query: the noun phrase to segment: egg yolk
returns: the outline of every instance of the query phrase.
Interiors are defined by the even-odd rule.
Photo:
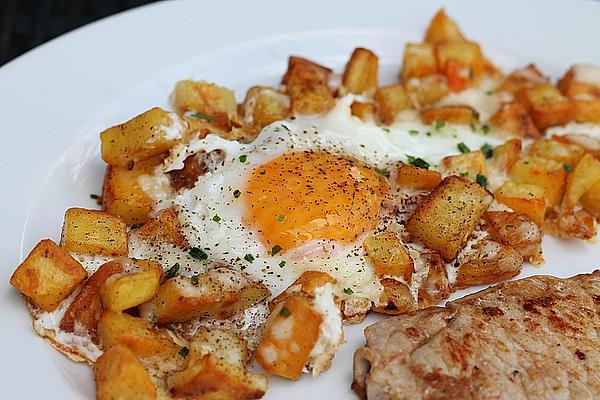
[[[305,151],[286,153],[256,168],[252,173],[243,195],[248,208],[244,222],[260,232],[263,243],[270,247],[279,246],[285,251],[315,239],[324,239],[342,242],[351,242],[367,231],[376,227],[382,199],[388,188],[386,180],[375,171],[351,159],[322,152]]]

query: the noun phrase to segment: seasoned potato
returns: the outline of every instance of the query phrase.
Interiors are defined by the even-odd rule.
[[[548,82],[548,81],[533,63],[528,65],[528,66],[514,71],[508,75],[501,85],[500,90],[512,93],[516,93],[524,89],[528,89]]]
[[[593,100],[573,100],[574,116],[575,121],[583,123],[600,123],[600,99],[595,99]]]
[[[511,208],[514,212],[526,214],[531,220],[541,227],[543,224],[546,210],[545,195],[544,189],[540,186],[532,184],[518,183],[507,181],[498,188],[494,194],[495,199]]]
[[[399,84],[394,84],[378,88],[374,96],[374,100],[377,104],[378,108],[379,117],[382,123],[387,124],[391,124],[394,120],[396,116],[400,111],[411,108],[411,102],[403,86]]]
[[[157,262],[146,260],[135,260],[136,265],[132,270],[110,276],[101,287],[101,296],[104,307],[115,312],[122,311],[137,306],[150,300],[155,296],[158,290],[163,273],[162,268]]]
[[[363,48],[356,48],[353,52],[350,59],[346,65],[342,78],[341,93],[354,93],[359,94],[372,92],[377,87],[378,69],[378,57],[370,50]]]
[[[219,360],[236,367],[244,367],[250,359],[251,354],[248,348],[247,342],[230,329],[200,326],[194,334],[190,341],[189,352],[190,358],[201,357],[208,353],[215,354]]]
[[[188,156],[183,163],[183,168],[176,170],[172,170],[167,173],[169,177],[171,187],[176,191],[186,188],[189,189],[194,187],[199,177],[204,175],[208,171],[214,170],[216,165],[222,163],[225,158],[225,152],[219,149],[215,149],[208,152],[202,150]],[[180,243],[181,238],[177,238],[177,242]]]
[[[477,111],[467,106],[442,106],[444,107],[426,109],[421,111],[420,114],[422,119],[425,124],[430,124],[439,121],[444,121],[455,124],[461,124],[466,125],[479,123],[479,115]]]
[[[219,318],[226,318],[237,312],[247,308],[266,298],[270,293],[266,287],[258,283],[251,282],[238,272],[224,267],[219,267],[200,275],[194,280],[188,277],[178,276],[168,280],[161,286],[156,296],[152,301],[153,310],[159,324],[164,325],[176,322],[185,322],[201,316],[211,316]]]
[[[544,228],[545,232],[559,237],[568,239],[573,238],[577,238],[583,240],[588,240],[594,238],[596,234],[596,223],[592,214],[584,209],[579,210],[562,210],[559,212],[553,211],[548,213],[545,221]]]
[[[542,84],[529,89],[524,89],[517,93],[517,99],[524,104],[538,129],[543,130],[551,126],[564,124],[572,120],[574,115],[573,104],[565,97],[564,97],[556,87],[550,84]]]
[[[346,324],[357,324],[363,321],[368,313],[371,309],[372,305],[372,301],[367,298],[356,296],[351,296],[341,301],[340,309],[342,314],[343,320]]]
[[[46,311],[54,311],[60,303],[72,293],[87,276],[87,272],[72,256],[48,238],[39,242],[15,271],[10,278],[10,284],[31,300],[36,305]]]
[[[440,43],[454,42],[456,41],[460,42],[465,40],[457,24],[450,18],[446,14],[444,9],[440,9],[436,14],[431,21],[425,35],[425,40],[426,42],[435,44]]]
[[[465,68],[467,70],[466,77],[468,79],[479,76],[483,72],[484,66],[484,62],[480,47],[477,43],[471,42],[463,41],[461,42],[453,42],[439,43],[435,45],[435,53],[438,66],[441,71],[448,71],[448,64],[451,60],[457,63],[461,68]],[[447,73],[445,77],[449,78]]]
[[[449,93],[449,91],[445,76],[437,74],[421,78],[422,79],[411,79],[407,82],[405,82],[405,90],[412,102],[417,107],[422,107],[429,106],[439,101]]]
[[[393,232],[387,231],[368,236],[363,243],[363,248],[367,256],[374,268],[375,273],[381,277],[386,277],[388,276],[400,278],[409,285],[412,281],[412,275],[414,271],[414,263],[404,246],[402,242]]]
[[[255,353],[257,362],[267,371],[275,375],[295,380],[299,378],[305,366],[308,362],[310,354],[319,336],[322,317],[312,306],[307,298],[302,295],[296,295],[290,297],[276,306],[267,322],[262,339]]]
[[[535,185],[542,187],[544,191],[544,196],[547,207],[554,207],[560,204],[565,191],[567,180],[567,172],[562,164],[553,160],[533,157],[529,157],[518,160],[509,170],[508,174],[510,179],[517,183],[523,183]]]
[[[156,389],[148,373],[143,365],[136,357],[132,351],[125,346],[117,345],[104,352],[96,361],[93,367],[96,381],[96,396],[98,400],[112,400],[117,399],[138,400],[147,400],[156,399]]]
[[[494,167],[501,171],[507,171],[519,158],[521,154],[522,143],[520,139],[510,139],[501,145],[494,147],[492,155],[491,162]]]
[[[101,315],[98,325],[98,333],[102,347],[106,351],[118,345],[123,345],[130,349],[135,355],[143,361],[150,358],[156,357],[166,359],[172,358],[178,353],[180,349],[166,332],[151,327],[148,321],[123,313],[118,313],[106,310]]]
[[[380,313],[395,315],[407,313],[416,309],[417,303],[412,294],[408,286],[404,283],[392,278],[384,278],[380,280],[380,282],[384,288],[383,293],[378,303],[374,305],[373,310]]]
[[[182,231],[181,225],[176,211],[171,208],[159,211],[158,215],[146,223],[140,228],[134,230],[130,233],[149,243],[170,243],[182,249],[187,249],[189,245]]]
[[[107,129],[100,134],[102,159],[109,164],[130,169],[135,162],[157,156],[167,151],[180,140],[183,132],[186,128],[186,122],[176,115],[159,108],[152,108],[127,122]]]
[[[172,95],[172,101],[176,111],[182,114],[189,111],[203,114],[209,122],[215,122],[217,116],[223,116],[229,119],[235,119],[237,110],[237,103],[233,91],[225,87],[204,81],[198,81],[184,80],[177,83]]]
[[[434,46],[430,43],[414,44],[416,43],[407,43],[405,47],[401,75],[402,82],[407,82],[412,78],[421,78],[427,76],[432,75],[437,73],[437,67],[434,50]]]
[[[543,261],[541,247],[542,235],[538,226],[524,214],[514,212],[500,211],[486,211],[483,216],[486,223],[487,229],[492,239],[497,242],[512,247],[518,251],[525,260],[540,263]]]
[[[69,208],[65,214],[60,245],[67,251],[112,256],[128,256],[128,247],[126,226],[121,218],[102,211],[79,208]]]
[[[590,154],[586,154],[579,162],[573,171],[568,177],[566,191],[564,200],[566,209],[573,209],[577,204],[582,196],[593,187],[600,182],[600,162]]]
[[[441,181],[441,175],[439,172],[417,167],[410,164],[402,164],[397,167],[396,180],[396,184],[401,187],[417,190],[432,191]]]
[[[581,204],[585,207],[585,209],[596,216],[597,218],[600,217],[600,183],[596,183],[594,186],[587,190],[580,200]]]
[[[370,103],[366,103],[354,101],[351,105],[351,111],[352,115],[356,116],[363,121],[372,121],[377,113],[377,108],[375,104]]]
[[[563,78],[561,78],[557,85],[561,92],[567,97],[581,99],[587,99],[600,98],[600,87],[594,82],[589,82],[581,79],[583,74],[583,79],[588,71],[596,74],[600,73],[600,68],[590,65],[574,65],[568,70]]]
[[[475,181],[479,175],[487,176],[488,172],[485,157],[481,151],[478,150],[452,156],[446,156],[441,160],[440,167],[443,175],[448,176],[453,175],[460,176],[469,180]]]
[[[312,115],[321,113],[330,109],[334,104],[334,99],[332,91],[328,86],[328,80],[332,70],[311,61],[298,57],[289,57],[288,69],[282,81],[286,86],[286,90],[291,99],[291,109],[294,114],[305,115]]]
[[[588,152],[595,156],[596,158],[600,158],[600,139],[593,138],[587,135],[574,133],[575,134],[568,134],[560,136],[553,135],[552,140],[558,141],[564,143],[571,144],[575,144],[580,146],[584,148],[586,152]]]
[[[310,270],[304,272],[283,292],[269,302],[269,307],[271,312],[277,304],[295,294],[301,293],[308,297],[313,297],[316,289],[328,283],[335,284],[337,280],[332,276],[322,271]]]
[[[122,272],[124,267],[122,263],[115,261],[111,261],[99,267],[84,284],[82,288],[66,311],[60,323],[60,327],[63,331],[72,332],[83,329],[90,335],[94,342],[97,342],[97,332],[98,322],[103,311],[103,307],[100,293],[102,285],[109,277]]]
[[[490,118],[489,123],[494,127],[505,133],[512,134],[522,137],[538,138],[542,135],[529,115],[527,109],[522,103],[516,102],[507,102],[502,104],[495,114]]]
[[[474,253],[470,255],[468,259],[459,266],[456,278],[456,286],[460,288],[493,283],[507,280],[517,275],[522,271],[523,259],[519,252],[513,248],[490,240],[484,240],[476,245]]]
[[[427,276],[422,280],[418,294],[418,304],[419,308],[424,308],[436,305],[438,303],[442,300],[447,298],[450,294],[451,290],[447,274],[447,269],[442,259],[439,254],[435,252],[423,254],[423,260],[426,264],[428,268]]]
[[[246,122],[257,127],[262,128],[270,124],[275,121],[286,119],[289,115],[290,111],[290,100],[288,96],[273,88],[268,87],[254,86],[249,89],[242,105],[242,114]]]
[[[467,241],[469,236],[475,228],[484,212],[492,201],[492,196],[481,186],[456,176],[451,176],[444,179],[432,193],[423,200],[407,223],[406,229],[413,239],[419,240],[429,248],[438,251],[444,260],[448,262],[453,260]]]
[[[583,156],[585,152],[584,148],[578,145],[561,142],[555,140],[539,139],[534,142],[529,146],[528,151],[529,155],[533,157],[539,157],[556,161],[562,163],[566,163],[573,167],[576,166],[579,161]]]

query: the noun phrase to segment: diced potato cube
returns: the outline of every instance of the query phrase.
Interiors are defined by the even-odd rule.
[[[364,48],[356,48],[353,52],[350,59],[346,65],[342,78],[342,93],[354,93],[359,94],[372,92],[377,87],[378,71],[378,56],[369,50]]]
[[[478,43],[462,41],[464,42],[454,42],[440,43],[435,45],[435,52],[438,65],[441,71],[448,71],[447,65],[450,60],[452,60],[458,64],[461,68],[467,69],[466,76],[469,79],[479,76],[483,71],[484,67],[483,62],[483,56]]]
[[[513,164],[508,173],[510,179],[517,183],[523,183],[535,185],[542,187],[544,191],[544,196],[547,207],[554,207],[559,205],[565,192],[568,174],[563,165],[558,162],[541,158],[530,157],[519,160]]]
[[[535,263],[539,263],[543,262],[541,245],[542,235],[538,226],[524,214],[514,212],[500,211],[486,211],[482,217],[486,222],[487,229],[490,234],[492,240],[505,245],[510,246],[517,250],[526,261],[531,261]]]
[[[574,117],[575,121],[583,123],[600,123],[600,99],[596,99],[592,100],[573,100],[574,113]]]
[[[225,152],[219,149],[215,149],[208,152],[202,150],[188,156],[183,163],[183,168],[176,170],[172,170],[167,173],[169,177],[171,187],[176,191],[179,191],[184,188],[190,189],[194,187],[200,176],[202,176],[208,171],[214,170],[215,166],[224,161],[225,157]],[[233,140],[240,140],[239,139],[230,139]]]
[[[442,106],[444,107],[426,109],[421,111],[420,114],[424,124],[430,124],[439,121],[444,121],[455,124],[461,124],[466,125],[479,123],[479,115],[477,111],[470,107],[466,106]]]
[[[490,118],[489,123],[501,131],[510,134],[516,135],[522,137],[526,137],[537,138],[541,136],[540,132],[529,115],[525,106],[519,102],[508,102],[502,104],[495,114]]]
[[[565,198],[565,207],[569,210],[574,208],[578,203],[580,198],[600,181],[600,162],[590,154],[588,153],[581,159],[573,171],[568,177]]]
[[[523,68],[516,70],[509,74],[501,85],[500,90],[512,93],[516,93],[524,89],[532,88],[539,85],[547,83],[548,81],[533,63]]]
[[[120,399],[137,400],[156,399],[156,389],[147,371],[131,350],[124,346],[118,345],[106,351],[97,359],[93,367],[96,381],[96,395],[98,400],[109,400]]]
[[[394,120],[396,116],[400,111],[411,108],[411,103],[407,94],[402,85],[398,84],[394,84],[378,88],[374,96],[374,100],[378,106],[379,117],[383,124],[391,124]]]
[[[494,167],[501,171],[507,171],[519,158],[521,154],[522,143],[520,139],[510,139],[501,145],[494,147],[492,155],[491,162]]]
[[[275,306],[289,297],[296,294],[301,293],[308,297],[313,297],[316,289],[328,283],[335,284],[337,280],[332,276],[322,271],[310,270],[304,272],[284,291],[269,302],[269,307],[271,312]]]
[[[372,121],[377,113],[377,108],[375,104],[370,103],[366,103],[354,101],[351,105],[351,114],[359,118],[363,121]]]
[[[524,89],[517,93],[517,97],[525,106],[538,129],[543,130],[551,126],[564,124],[572,120],[574,115],[574,111],[572,103],[565,97],[560,92],[556,87],[550,84],[542,84],[529,89]]]
[[[589,240],[594,238],[596,234],[596,222],[592,214],[584,209],[579,210],[563,210],[559,212],[553,211],[548,213],[545,220],[544,229],[545,232],[559,237],[568,239],[573,238],[577,238],[583,240]]]
[[[55,310],[61,302],[71,294],[87,276],[87,272],[72,256],[48,238],[39,242],[15,271],[10,278],[10,284],[31,300],[37,306],[48,312]]]
[[[441,181],[441,174],[436,171],[420,168],[410,164],[403,164],[403,163],[398,166],[396,176],[396,184],[401,187],[417,190],[432,191]]]
[[[380,233],[372,235],[366,238],[363,243],[363,248],[367,256],[374,268],[375,273],[381,277],[388,277],[388,276],[400,278],[409,285],[412,281],[412,275],[414,271],[414,264],[413,260],[405,248],[401,240],[392,232],[386,231]]]
[[[282,81],[286,86],[286,90],[291,99],[291,109],[294,114],[303,115],[312,115],[321,113],[330,109],[334,104],[334,99],[333,94],[328,85],[328,80],[332,70],[311,61],[298,57],[289,57],[288,69]]]
[[[109,164],[126,168],[131,168],[136,162],[162,154],[178,143],[182,136],[186,123],[177,115],[158,108],[153,108],[122,124],[110,128],[100,133],[102,159]]]
[[[217,355],[220,360],[230,365],[241,368],[245,366],[250,359],[251,354],[249,350],[247,341],[231,330],[224,328],[201,326],[196,331],[190,342],[189,350],[190,350],[189,356],[192,358],[198,358],[203,356],[207,353],[211,353]]]
[[[554,140],[540,139],[534,142],[529,146],[528,151],[529,155],[533,157],[538,157],[553,160],[562,163],[566,163],[573,167],[578,163],[585,153],[585,149],[579,145],[562,142]]]
[[[164,325],[177,322],[185,322],[203,316],[210,316],[218,318],[226,318],[257,303],[267,297],[271,293],[264,285],[250,281],[238,272],[221,266],[198,276],[193,282],[190,277],[177,276],[166,281],[160,288],[156,296],[152,302],[153,310],[159,324]]]
[[[301,57],[294,56],[290,56],[288,60],[288,68],[282,79],[283,85],[288,85],[290,81],[296,78],[296,75],[305,75],[323,82],[327,81],[332,72],[331,69],[317,63]]]
[[[506,205],[516,212],[525,214],[540,227],[543,225],[546,209],[544,188],[533,184],[518,183],[507,181],[497,189],[494,195],[496,200]]]
[[[225,87],[204,81],[197,81],[186,80],[177,82],[172,95],[172,101],[175,108],[180,114],[190,111],[200,113],[204,115],[209,119],[222,115],[230,119],[234,119],[237,111],[237,103],[233,91]]]
[[[446,178],[434,189],[432,193],[423,200],[407,223],[406,229],[413,239],[419,240],[429,248],[438,251],[444,260],[448,262],[453,260],[464,245],[477,225],[483,213],[492,201],[492,196],[483,188],[479,184],[470,182],[456,176],[451,176]]]
[[[245,121],[251,124],[262,128],[276,121],[285,119],[289,116],[290,110],[290,101],[289,97],[273,88],[267,87],[254,86],[248,90],[244,101],[242,105],[242,114]]]
[[[600,183],[597,183],[587,191],[585,193],[580,200],[581,204],[585,207],[586,210],[593,214],[598,218],[600,217]]]
[[[412,294],[408,286],[404,283],[392,278],[383,278],[380,281],[384,289],[378,304],[373,307],[373,310],[380,313],[395,315],[407,313],[416,310],[417,303]]]
[[[523,264],[523,258],[514,248],[489,240],[484,240],[476,246],[474,254],[471,255],[468,260],[461,264],[458,269],[456,279],[456,286],[460,288],[493,283],[507,280],[517,275],[521,272]]]
[[[593,154],[596,158],[600,158],[600,140],[584,134],[578,133],[572,134],[566,134],[561,136],[553,135],[551,139],[562,143],[573,144],[579,145],[584,148],[586,152]]]
[[[173,357],[178,353],[180,349],[165,331],[152,328],[149,323],[145,319],[134,317],[128,314],[109,311],[105,310],[101,315],[98,326],[98,332],[103,350],[106,351],[118,345],[123,345],[129,348],[135,355],[143,361],[149,358],[158,357],[164,359],[169,359]]]
[[[322,322],[322,317],[312,306],[308,299],[300,294],[290,297],[276,306],[267,322],[262,339],[255,353],[256,359],[263,369],[275,375],[294,380],[299,378],[305,366],[309,361],[310,354],[320,334],[320,326]]]
[[[560,79],[557,85],[561,92],[566,96],[571,98],[584,99],[600,98],[600,85],[593,81],[585,81],[586,75],[600,75],[600,68],[592,65],[573,65],[566,73],[564,77]]]
[[[100,291],[103,284],[110,276],[121,273],[123,270],[124,266],[121,262],[111,261],[99,267],[84,284],[82,288],[66,311],[60,323],[60,328],[66,332],[74,332],[83,329],[90,335],[95,343],[97,340],[97,332],[98,322],[103,309]]]
[[[79,208],[69,208],[65,214],[60,245],[67,251],[74,252],[112,256],[128,256],[128,247],[126,226],[121,218],[102,211]]]
[[[438,102],[450,92],[444,75],[431,75],[420,79],[412,79],[405,83],[405,89],[414,104],[421,107],[431,105]]]
[[[182,249],[187,249],[189,245],[183,233],[177,212],[172,208],[161,210],[158,215],[150,220],[141,227],[132,231],[131,234],[136,236],[149,243],[169,243]]]
[[[456,41],[460,42],[465,40],[456,22],[447,16],[444,9],[439,10],[431,21],[425,35],[425,42],[436,44],[439,43],[455,42]]]
[[[443,176],[457,175],[475,182],[479,175],[487,176],[488,172],[485,157],[481,151],[477,150],[466,153],[459,154],[457,155],[444,157],[441,161],[440,165]]]
[[[438,302],[449,297],[451,290],[447,274],[447,270],[445,265],[439,254],[435,252],[422,254],[423,262],[427,265],[428,269],[427,275],[421,282],[418,294],[418,304],[419,308],[424,308],[436,305]]]
[[[403,82],[408,82],[409,79],[414,78],[420,78],[437,73],[437,67],[433,45],[429,43],[416,44],[414,43],[407,43],[404,52],[403,62],[401,74],[401,78]]]
[[[151,300],[157,293],[163,273],[162,267],[158,263],[148,260],[136,260],[136,267],[132,271],[128,271],[110,276],[101,287],[101,296],[104,307],[115,312],[122,311],[134,307]]]

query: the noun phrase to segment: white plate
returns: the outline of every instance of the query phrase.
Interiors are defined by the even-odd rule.
[[[340,70],[355,46],[369,47],[381,56],[383,81],[394,81],[406,40],[420,40],[430,18],[442,4],[459,23],[468,37],[482,44],[484,51],[506,70],[533,61],[546,73],[556,77],[574,62],[600,63],[596,41],[600,34],[600,4],[592,2],[538,1],[465,2],[461,1],[378,2],[359,0],[332,2],[318,1],[288,2],[276,1],[167,2],[144,7],[84,27],[38,48],[0,69],[1,132],[4,150],[0,163],[4,193],[1,200],[3,238],[1,242],[2,322],[0,328],[2,398],[50,398],[73,399],[94,397],[93,377],[88,366],[72,363],[34,335],[29,315],[16,292],[8,284],[9,275],[40,238],[50,237],[58,241],[64,210],[71,206],[94,207],[89,193],[99,193],[104,166],[98,155],[98,131],[155,105],[164,106],[175,81],[186,78],[208,79],[235,89],[239,99],[251,84],[276,84],[285,70],[287,56],[293,53],[311,58]],[[317,379],[305,377],[293,384],[271,377],[268,399],[351,398],[351,359],[354,349],[363,342],[362,325],[346,329],[347,343],[337,355],[332,369]],[[576,242],[561,242],[546,237],[544,247],[547,264],[540,269],[527,266],[525,274],[541,273],[565,276],[594,270],[600,257],[600,246]]]

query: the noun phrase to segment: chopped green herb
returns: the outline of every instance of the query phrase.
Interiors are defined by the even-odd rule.
[[[442,120],[439,120],[435,122],[435,129],[438,130],[442,129],[446,124],[446,122]]]
[[[179,271],[180,267],[179,263],[175,263],[167,272],[165,276],[167,280],[177,275]]]
[[[214,116],[200,113],[199,112],[195,112],[190,115],[193,117],[199,119],[204,120],[209,122],[214,120],[215,118]]]
[[[190,351],[187,347],[183,347],[179,350],[178,354],[183,357],[187,357]]]
[[[144,225],[141,223],[135,223],[137,224],[132,224],[130,227],[131,230],[137,229],[141,227],[142,226]]]
[[[284,307],[280,310],[279,315],[285,318],[288,318],[291,314],[291,313],[288,308]]]
[[[495,90],[487,90],[485,94],[489,96],[494,94],[495,92]]]
[[[278,264],[280,268],[281,268],[285,267],[286,263],[287,262],[283,260]]]
[[[485,124],[483,125],[481,125],[482,132],[487,135],[490,131],[491,129],[489,125]]]
[[[386,168],[375,168],[376,171],[380,174],[386,176],[388,176],[389,172],[390,171]]]
[[[468,172],[461,172],[460,175],[462,177],[466,177],[468,176]]]
[[[233,194],[234,198],[239,198],[241,195],[241,191],[236,189],[237,190],[234,190]]]
[[[273,256],[280,252],[282,249],[282,247],[278,245],[276,245],[272,247],[271,252],[271,256]]]
[[[477,183],[484,188],[488,187],[487,186],[487,178],[485,175],[477,174],[476,180],[476,184]]]
[[[490,144],[486,143],[484,143],[480,148],[484,156],[488,159],[492,157],[493,155],[493,148]]]
[[[564,170],[568,172],[568,173],[572,173],[574,169],[569,163],[564,162],[563,165]]]
[[[429,137],[433,134],[432,133],[428,131],[429,132],[424,133],[427,134],[425,135]]]
[[[247,160],[248,155],[243,154],[238,157],[238,158],[241,163],[245,163]]]
[[[476,130],[476,129],[475,125],[471,123],[472,124],[469,124],[470,127],[473,132],[477,131]]]
[[[196,259],[202,261],[207,259],[208,258],[208,254],[203,250],[199,248],[195,247],[194,247],[189,250],[190,257],[191,256]]]
[[[192,285],[197,286],[199,282],[199,275],[194,275],[191,277],[191,281]]]
[[[219,222],[221,221],[221,217],[219,215],[215,214],[212,218],[213,221],[215,222]]]
[[[465,143],[461,142],[457,145],[458,150],[462,153],[466,153],[470,152],[470,150],[468,146]]]
[[[290,130],[286,125],[282,124],[281,125],[286,131],[290,132]]]
[[[253,262],[255,260],[254,256],[253,256],[250,254],[246,254],[244,257],[245,260],[249,262]]]
[[[279,214],[277,217],[277,221],[279,222],[283,222],[285,219],[285,215],[283,214]]]
[[[90,194],[90,198],[96,200],[100,198],[100,196],[96,194]]]
[[[381,127],[382,130],[387,133],[390,133],[390,129],[386,127]]]
[[[153,313],[151,317],[150,323],[152,327],[156,327],[157,325],[157,318],[156,314]]]
[[[345,288],[343,289],[343,293],[344,293],[348,295],[352,295],[354,293],[352,289],[350,288]]]
[[[419,134],[419,131],[415,130],[410,130],[408,131],[409,135],[410,135],[414,136]]]
[[[428,169],[430,166],[430,164],[421,158],[415,157],[410,155],[406,155],[408,163],[409,163],[420,168]]]

